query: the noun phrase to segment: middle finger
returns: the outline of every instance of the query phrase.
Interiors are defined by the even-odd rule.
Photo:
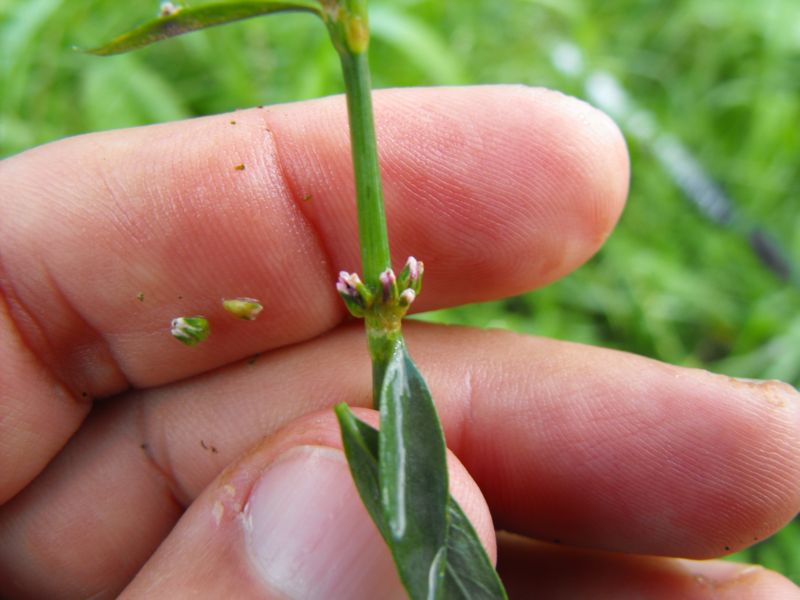
[[[752,384],[700,371],[669,366],[629,354],[516,335],[412,324],[408,329],[409,347],[429,380],[443,420],[448,444],[481,486],[499,527],[547,540],[618,551],[698,557],[714,556],[743,547],[777,529],[794,514],[800,501],[800,409],[795,392],[780,383]],[[343,401],[366,407],[370,400],[369,364],[360,327],[344,327],[322,338],[223,369],[196,380],[133,394],[99,412],[38,481],[0,511],[0,564],[5,571],[77,580],[113,576],[127,580],[168,532],[181,510],[237,455],[298,416]],[[86,565],[87,551],[96,562]],[[89,518],[99,526],[86,527]]]

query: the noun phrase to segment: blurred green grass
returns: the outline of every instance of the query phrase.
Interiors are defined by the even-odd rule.
[[[795,264],[800,263],[800,133],[800,4],[795,0],[732,3],[728,0],[606,0],[507,0],[503,2],[438,2],[431,0],[372,0],[373,66],[376,87],[514,82],[553,87],[581,96],[583,83],[554,69],[549,56],[556,44],[566,39],[584,51],[589,69],[604,69],[618,78],[640,106],[652,112],[661,128],[682,140],[734,200],[745,222],[760,224],[782,244]],[[778,378],[800,386],[800,292],[764,269],[737,228],[725,229],[709,223],[682,195],[644,144],[630,140],[633,173],[630,200],[616,233],[589,264],[552,286],[511,299],[428,314],[426,320],[497,327],[623,349],[675,363],[753,378]],[[102,60],[71,51],[73,45],[89,47],[155,14],[155,1],[121,7],[110,0],[0,0],[0,158],[59,137],[95,130],[138,125],[341,92],[338,64],[317,21],[302,15],[256,20],[180,38],[130,55]],[[737,556],[744,560],[759,560],[800,582],[800,526],[796,521],[777,536]]]

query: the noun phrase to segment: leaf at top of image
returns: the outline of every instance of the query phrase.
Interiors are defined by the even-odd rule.
[[[159,17],[117,37],[108,43],[86,51],[92,54],[104,56],[122,53],[143,47],[159,41],[187,33],[257,16],[280,12],[307,12],[320,15],[320,6],[315,0],[290,0],[286,1],[268,0],[249,0],[236,2],[210,4],[191,7],[176,6],[171,3],[164,3]]]

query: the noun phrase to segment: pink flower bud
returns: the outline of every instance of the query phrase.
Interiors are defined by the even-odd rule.
[[[413,281],[417,280],[419,278],[420,270],[421,263],[411,256],[407,260],[406,264],[409,274],[409,279]]]
[[[336,290],[353,316],[360,317],[364,316],[364,311],[372,305],[373,301],[373,293],[365,286],[356,273],[349,273],[342,270],[336,283]]]
[[[356,273],[349,273],[345,271],[341,271],[339,274],[339,278],[336,285],[337,290],[341,294],[353,297],[357,297],[360,295],[358,289],[362,282]]]
[[[406,307],[410,306],[416,298],[416,294],[413,289],[409,288],[401,293],[399,297],[399,305]]]
[[[385,302],[396,296],[396,277],[392,269],[388,269],[380,274],[379,279],[383,289],[383,298]]]
[[[336,282],[336,289],[341,295],[354,296],[356,293],[355,289],[349,286],[345,283],[340,280]]]

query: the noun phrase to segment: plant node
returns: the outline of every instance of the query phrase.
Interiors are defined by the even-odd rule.
[[[410,256],[398,277],[390,267],[379,275],[380,289],[373,292],[364,284],[356,273],[340,272],[336,287],[346,306],[353,316],[367,318],[368,323],[383,331],[393,331],[399,329],[400,321],[420,291],[425,264]]]

